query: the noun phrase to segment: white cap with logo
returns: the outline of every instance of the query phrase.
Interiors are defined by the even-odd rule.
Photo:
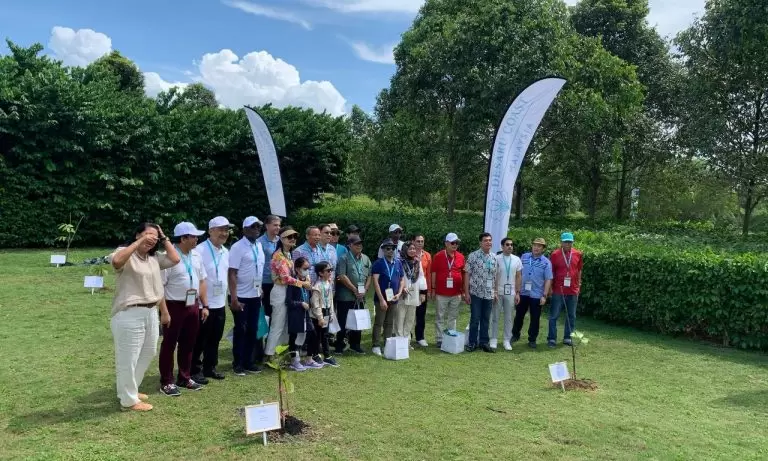
[[[461,241],[456,233],[450,233],[446,235],[445,241],[451,243]]]
[[[182,222],[175,226],[174,231],[174,237],[180,237],[188,235],[195,236],[200,236],[204,234],[204,232],[197,229],[193,223],[189,222]]]
[[[398,230],[402,230],[402,227],[397,224],[392,224],[391,226],[390,224],[389,231],[390,233]]]
[[[234,227],[234,225],[229,222],[228,219],[222,216],[217,216],[209,221],[209,227],[207,228],[211,229],[221,227]]]
[[[243,222],[243,228],[250,227],[256,224],[262,225],[263,224],[257,217],[253,216],[249,216],[248,218],[247,216]]]

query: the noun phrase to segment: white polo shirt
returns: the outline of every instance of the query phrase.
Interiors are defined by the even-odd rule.
[[[497,264],[496,286],[498,287],[498,294],[503,295],[504,293],[504,287],[507,283],[511,285],[511,294],[514,295],[515,291],[516,277],[517,273],[522,271],[523,267],[520,258],[514,255],[505,256],[503,253],[496,256]]]
[[[201,255],[205,271],[207,275],[206,281],[208,302],[210,309],[216,309],[223,308],[226,304],[226,299],[228,284],[229,251],[223,246],[218,249],[208,239],[196,247],[197,252]]]
[[[229,251],[229,268],[233,269],[237,269],[237,277],[236,296],[243,298],[255,298],[260,296],[265,259],[261,244],[257,241],[252,245],[247,238],[243,237],[240,240],[233,244]]]
[[[194,289],[199,292],[200,280],[205,280],[207,276],[201,255],[193,248],[188,255],[185,255],[177,248],[181,261],[173,267],[163,270],[161,274],[164,287],[164,292],[166,300],[179,301],[185,301],[187,290]],[[191,274],[191,283],[190,280],[190,272]]]

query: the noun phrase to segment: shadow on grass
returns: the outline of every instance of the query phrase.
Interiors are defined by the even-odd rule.
[[[9,432],[19,434],[32,430],[58,424],[93,420],[105,417],[121,411],[117,402],[114,388],[110,387],[97,390],[88,394],[79,396],[66,408],[52,408],[44,410],[40,410],[11,418],[8,425]]]
[[[712,401],[713,405],[725,407],[742,407],[751,411],[763,414],[768,414],[768,389],[762,389],[758,390],[750,391],[730,395],[726,397]]]

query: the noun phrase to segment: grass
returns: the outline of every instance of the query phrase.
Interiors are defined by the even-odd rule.
[[[3,358],[0,374],[0,458],[102,460],[159,457],[181,459],[506,459],[632,459],[766,459],[768,455],[768,361],[765,355],[727,349],[612,326],[582,318],[578,325],[592,341],[579,351],[579,376],[596,380],[601,388],[595,392],[561,391],[549,386],[547,364],[571,358],[569,348],[530,350],[517,344],[513,352],[446,355],[433,348],[413,351],[410,361],[392,362],[370,356],[340,358],[341,368],[309,371],[294,377],[297,392],[289,397],[293,413],[311,424],[317,434],[312,438],[262,447],[260,437],[246,437],[238,409],[249,404],[276,400],[276,378],[273,371],[240,379],[229,374],[230,343],[222,341],[223,368],[229,376],[199,392],[172,399],[159,395],[157,364],[151,367],[143,387],[156,409],[147,414],[121,413],[114,393],[113,348],[109,324],[111,293],[93,295],[81,286],[87,267],[48,267],[49,252],[37,251],[0,252],[0,348]],[[103,251],[72,251],[71,261],[102,255]],[[462,308],[461,326],[466,325],[467,307]]]

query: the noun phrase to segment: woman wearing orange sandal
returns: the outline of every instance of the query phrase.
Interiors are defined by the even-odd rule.
[[[170,319],[163,297],[164,290],[160,271],[174,266],[180,262],[180,257],[173,246],[164,235],[161,228],[155,224],[142,223],[135,233],[135,241],[129,245],[119,248],[109,257],[116,272],[115,295],[113,300],[111,325],[115,346],[116,386],[117,394],[123,410],[149,411],[153,406],[145,402],[147,395],[137,392],[146,371],[157,351],[159,331],[157,308],[159,305],[161,313],[161,323],[168,324]],[[158,248],[163,248],[166,253],[158,253]]]

